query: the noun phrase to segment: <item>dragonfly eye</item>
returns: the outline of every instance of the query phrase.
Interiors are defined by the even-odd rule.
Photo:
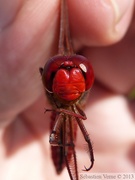
[[[84,57],[80,55],[73,55],[71,56],[55,56],[50,59],[46,64],[43,70],[42,75],[42,79],[45,87],[48,92],[52,92],[56,94],[59,97],[64,100],[69,101],[75,100],[79,98],[83,92],[88,90],[89,89],[90,89],[93,84],[94,80],[94,75],[92,67],[89,61]]]

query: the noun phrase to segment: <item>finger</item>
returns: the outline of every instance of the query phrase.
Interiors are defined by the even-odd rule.
[[[0,59],[1,63],[0,72],[0,83],[1,81],[0,92],[1,97],[0,106],[0,116],[3,120],[5,114],[7,120],[7,116],[14,117],[14,115],[34,102],[41,93],[41,80],[39,72],[39,67],[44,64],[49,57],[51,53],[55,51],[56,47],[55,43],[57,36],[57,27],[59,15],[59,3],[57,0],[53,1],[31,0],[30,1],[26,1],[16,6],[16,1],[12,2],[14,5],[14,10],[16,13],[11,12],[12,16],[13,17],[3,24],[3,28],[0,35],[1,40],[0,49]],[[6,8],[9,4],[7,3],[2,7]],[[7,8],[12,11],[12,8]],[[2,12],[4,13],[4,9]]]
[[[91,138],[93,143],[96,160],[96,162],[94,168],[99,168],[99,165],[103,171],[108,169],[107,165],[108,165],[110,161],[114,162],[114,164],[118,162],[120,166],[115,167],[115,170],[120,171],[124,170],[123,171],[127,169],[132,171],[134,168],[134,161],[132,155],[129,159],[129,156],[131,149],[134,153],[135,132],[134,134],[135,130],[134,115],[135,111],[131,111],[131,107],[133,104],[133,108],[134,107],[133,103],[129,102],[125,97],[108,91],[98,84],[95,84],[95,85],[92,90],[90,98],[86,108],[87,119],[89,119],[85,122],[85,126],[86,126]],[[103,166],[103,164],[101,160],[98,155],[100,154],[102,158],[106,161],[106,166]],[[107,162],[105,157],[109,157],[108,161]],[[123,163],[123,162],[125,158],[125,162],[123,166]],[[120,153],[124,155],[121,157]],[[106,156],[106,154],[109,154],[109,156]],[[112,169],[114,168],[112,165]]]
[[[90,59],[91,59],[94,69],[96,78],[102,83],[109,88],[119,93],[129,94],[135,87],[135,65],[134,56],[135,58],[134,43],[135,39],[134,32],[135,17],[134,17],[133,21],[126,36],[125,36],[123,40],[116,44],[108,47],[92,48],[86,48],[83,53]]]
[[[69,16],[70,24],[72,32],[72,38],[73,38],[75,42],[75,46],[78,47],[82,45],[88,46],[91,45],[106,45],[114,43],[121,39],[124,35],[130,23],[133,11],[134,4],[134,0],[128,1],[130,0],[122,0],[124,1],[118,0],[119,1],[113,0],[99,0],[91,1],[83,0],[85,1],[77,0],[68,0],[69,12]]]

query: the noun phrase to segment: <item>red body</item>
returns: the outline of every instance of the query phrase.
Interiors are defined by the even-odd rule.
[[[75,144],[77,125],[78,124],[81,130],[85,140],[87,143],[90,156],[91,160],[91,164],[89,168],[84,167],[86,171],[92,168],[94,160],[93,152],[91,143],[87,132],[84,126],[82,121],[86,119],[86,117],[81,107],[81,101],[84,96],[90,89],[93,84],[94,80],[94,75],[92,67],[89,62],[85,57],[78,55],[74,55],[72,56],[55,56],[50,59],[45,66],[43,70],[41,67],[40,71],[42,76],[43,85],[44,84],[47,96],[54,108],[51,118],[52,122],[51,123],[51,128],[50,141],[52,152],[52,157],[56,170],[58,174],[62,171],[64,166],[66,165],[71,179],[74,180],[78,180],[77,162],[75,148]]]
[[[42,79],[46,94],[53,108],[45,111],[52,111],[51,122],[51,129],[49,141],[51,146],[52,159],[57,173],[60,174],[64,167],[66,165],[71,180],[79,180],[78,175],[77,160],[75,148],[76,132],[78,126],[81,131],[85,141],[87,145],[87,153],[89,154],[90,164],[88,168],[84,167],[84,171],[88,171],[93,167],[94,161],[94,156],[92,146],[89,135],[82,121],[87,119],[81,107],[84,98],[85,98],[93,84],[94,80],[94,75],[92,67],[88,59],[80,55],[75,55],[72,45],[70,37],[70,33],[69,28],[67,7],[66,0],[60,0],[61,4],[60,23],[60,28],[58,50],[58,55],[53,57],[45,64],[44,68],[40,68]]]

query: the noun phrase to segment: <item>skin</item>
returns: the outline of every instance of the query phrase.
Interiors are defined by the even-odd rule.
[[[57,54],[57,48],[59,33],[59,12],[60,8],[58,0],[49,1],[35,0],[24,1],[12,0],[12,4],[9,0],[0,1],[0,27],[1,31],[0,36],[0,99],[0,124],[1,128],[0,133],[0,180],[19,180],[23,179],[27,180],[58,179],[70,179],[65,168],[60,176],[56,176],[50,153],[49,134],[50,113],[44,114],[44,107],[51,108],[45,96],[40,75],[38,71],[39,67],[43,67],[46,61],[51,57]],[[87,116],[88,120],[84,122],[92,140],[95,156],[95,164],[91,172],[135,172],[135,110],[135,100],[129,100],[128,95],[135,86],[135,63],[134,59],[135,55],[134,47],[135,37],[134,32],[135,24],[133,15],[134,7],[134,0],[117,0],[118,5],[107,0],[101,1],[97,0],[93,1],[83,0],[68,0],[69,15],[69,19],[74,50],[89,58],[94,69],[96,80],[87,103],[85,112]],[[88,156],[84,157],[84,148],[82,142],[79,137],[77,141],[78,157],[78,169],[80,173],[83,167],[89,164]]]

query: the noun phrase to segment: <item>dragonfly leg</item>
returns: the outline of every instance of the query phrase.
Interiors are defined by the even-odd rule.
[[[93,167],[94,163],[94,156],[92,144],[88,133],[84,125],[82,120],[78,118],[76,118],[78,124],[81,130],[85,140],[87,142],[88,146],[88,148],[90,156],[91,165],[87,168],[84,166],[85,170],[84,168],[84,171],[88,171]]]
[[[69,116],[67,116],[66,121],[65,119],[63,129],[65,133],[64,132],[63,143],[64,157],[66,166],[71,180],[78,180],[77,162],[76,154],[75,150],[74,139],[73,133],[74,135],[73,128],[73,119]],[[69,135],[69,130],[70,128],[70,137],[69,137],[68,133]],[[69,128],[67,128],[68,126]]]
[[[67,153],[65,150],[65,154],[64,154],[66,166],[71,180],[78,180],[77,167],[76,153],[75,152],[73,146],[71,148],[71,145],[68,151],[73,151],[72,152],[72,154],[69,160],[68,156],[69,158],[69,154],[68,153],[70,152]],[[72,169],[72,164],[76,165],[74,166],[76,167]]]

